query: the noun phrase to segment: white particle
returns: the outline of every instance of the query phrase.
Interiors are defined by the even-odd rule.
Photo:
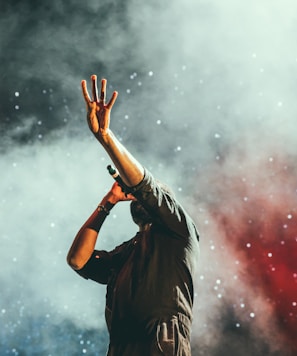
[[[159,126],[161,124],[161,120],[157,120],[156,124],[157,123]]]
[[[248,201],[248,197],[244,197],[243,199],[244,201]]]
[[[274,158],[272,157],[270,157],[269,160],[269,162],[273,162]]]
[[[131,76],[130,74],[130,79],[132,79],[132,80],[137,77],[137,73],[135,71]]]
[[[211,248],[209,249],[214,250],[215,248],[215,246],[213,245],[209,247]]]
[[[148,74],[149,76],[153,76],[154,73],[151,71],[149,71]]]
[[[128,89],[126,90],[127,94],[130,94],[132,92],[130,91],[132,90]]]
[[[3,315],[4,314],[6,313],[6,309],[2,309],[1,311]]]
[[[255,313],[251,312],[250,315],[251,318],[254,318],[255,317]]]
[[[142,82],[139,81],[137,84],[138,86],[142,86]]]
[[[297,302],[293,301],[295,302],[292,302],[292,306],[296,307],[297,306]]]
[[[11,260],[14,262],[18,261],[17,260],[17,258],[15,257]]]
[[[19,105],[15,105],[15,109],[18,110],[19,110],[20,106],[19,108]]]
[[[285,223],[283,226],[284,229],[287,229],[288,227],[287,223],[286,225]]]
[[[53,221],[50,225],[50,227],[54,228],[55,227],[55,223]]]
[[[249,248],[251,247],[251,243],[247,243],[246,245],[248,249]]]
[[[44,88],[42,91],[43,94],[46,94],[47,92]]]
[[[204,280],[205,277],[202,275],[200,276],[200,280]]]
[[[215,133],[214,137],[216,138],[220,138],[221,137],[219,133]]]
[[[216,284],[221,284],[221,280],[217,279],[219,280],[216,280]]]
[[[84,349],[83,348],[82,353],[86,353],[87,351],[88,350]]]
[[[222,294],[218,294],[217,296],[220,300],[222,298]]]
[[[241,308],[245,308],[245,304],[243,303],[241,303],[240,306]]]
[[[15,92],[15,96],[18,97],[19,97],[20,93],[19,92]]]
[[[270,258],[272,257],[272,253],[270,251],[268,254],[269,259]]]
[[[128,117],[130,116],[126,115],[123,117],[127,120],[130,118]]]
[[[40,119],[37,123],[38,125],[42,125],[42,121]]]
[[[283,104],[280,100],[277,105],[279,106],[277,107],[282,107],[283,105]]]
[[[288,219],[292,219],[292,215],[290,214],[288,214],[287,217]]]
[[[236,327],[239,328],[240,327],[240,323],[236,323]]]
[[[186,65],[183,65],[182,68],[183,72],[184,71],[187,69]]]
[[[204,223],[206,225],[208,225],[209,221],[207,220],[205,220]]]
[[[176,151],[181,151],[181,147],[179,146],[177,146],[176,149]]]

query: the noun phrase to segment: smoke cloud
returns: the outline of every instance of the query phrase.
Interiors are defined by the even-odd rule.
[[[201,256],[195,281],[196,293],[192,339],[193,355],[293,355],[296,351],[297,279],[296,250],[297,233],[296,214],[296,79],[297,63],[295,3],[291,0],[252,2],[190,0],[141,3],[131,0],[122,4],[111,0],[80,2],[72,0],[67,3],[57,0],[44,4],[27,0],[1,4],[0,18],[1,40],[1,130],[0,155],[1,179],[0,192],[1,228],[0,232],[1,248],[0,353],[10,355],[31,354],[104,355],[108,341],[104,318],[105,288],[80,278],[66,265],[66,255],[75,234],[113,183],[105,168],[111,162],[88,130],[85,120],[85,107],[80,90],[80,81],[94,74],[108,79],[108,95],[118,89],[119,96],[112,113],[112,129],[127,147],[153,174],[173,187],[177,196],[193,217],[201,234]],[[127,206],[125,202],[115,208],[103,228],[98,248],[110,249],[133,236],[137,227],[132,223]]]

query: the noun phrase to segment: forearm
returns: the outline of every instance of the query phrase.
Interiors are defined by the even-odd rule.
[[[119,141],[115,136],[111,130],[108,130],[108,134],[104,135],[103,137],[97,138],[104,148],[112,160],[125,184],[128,186],[134,186],[140,183],[144,176],[144,168],[137,160]]]
[[[73,269],[78,270],[84,266],[91,256],[95,248],[99,232],[108,214],[107,211],[113,208],[113,204],[107,200],[106,196],[99,205],[99,208],[97,208],[83,225],[77,234],[71,246],[67,256],[67,262]],[[100,206],[104,206],[107,210],[100,208]]]

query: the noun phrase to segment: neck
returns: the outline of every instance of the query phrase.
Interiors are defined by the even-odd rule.
[[[150,228],[151,224],[147,224],[143,225],[139,225],[139,232],[148,231]]]

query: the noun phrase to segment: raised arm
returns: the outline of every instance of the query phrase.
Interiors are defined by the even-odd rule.
[[[118,183],[114,183],[111,189],[104,197],[101,201],[98,206],[95,210],[83,225],[78,232],[69,250],[67,257],[67,262],[73,269],[78,270],[84,266],[91,256],[94,250],[100,229],[110,211],[113,207],[116,204],[120,201],[134,200],[135,198],[131,194],[126,195],[122,190]]]
[[[144,176],[144,170],[141,164],[132,155],[119,141],[111,130],[110,127],[110,112],[116,100],[118,93],[114,91],[111,98],[107,104],[105,103],[106,99],[106,86],[107,82],[105,78],[101,80],[101,85],[100,98],[98,98],[97,78],[96,75],[92,75],[91,79],[92,87],[92,100],[90,97],[87,88],[87,84],[85,80],[81,82],[83,95],[87,106],[87,121],[90,129],[109,155],[114,164],[118,170],[124,182],[127,186],[134,186],[141,182]]]

